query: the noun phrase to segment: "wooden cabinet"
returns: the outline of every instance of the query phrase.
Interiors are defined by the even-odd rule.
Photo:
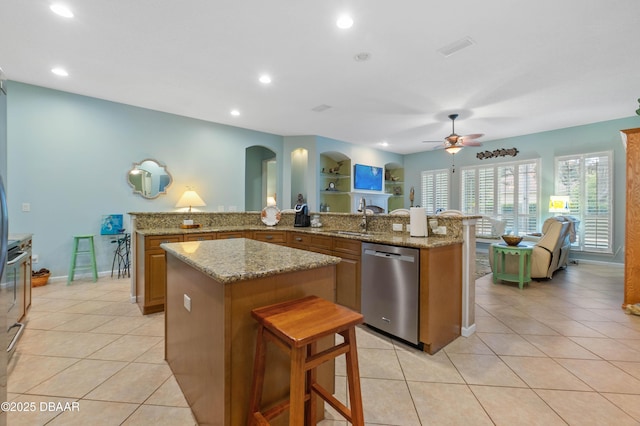
[[[266,242],[281,245],[286,245],[287,242],[286,233],[285,231],[269,230],[271,231],[254,231],[251,238],[258,241]]]
[[[159,246],[163,243],[198,241],[212,240],[216,239],[252,237],[254,233],[250,231],[235,231],[231,232],[207,232],[169,235],[137,236],[136,245],[135,264],[136,286],[136,301],[143,315],[164,311],[166,290],[166,252]],[[285,231],[270,232],[266,231],[255,231],[266,233],[259,236],[264,241],[268,241],[268,236],[272,236],[274,241],[286,242]],[[277,237],[276,233],[281,233]]]
[[[288,232],[288,245],[291,247],[324,254],[331,255],[332,245],[332,236],[317,235],[300,232]]]
[[[288,232],[288,245],[291,247],[339,257],[343,260],[336,267],[336,302],[358,312],[361,311],[360,291],[361,287],[361,242],[357,240],[300,232]]]
[[[144,236],[138,235],[136,249],[136,300],[140,309],[143,314],[148,314],[163,311],[165,302],[166,272],[166,260],[165,251],[159,246],[163,243],[176,242],[181,242],[185,239],[182,235]]]
[[[462,244],[452,244],[446,246],[434,247],[420,250],[420,311],[419,330],[420,340],[424,345],[424,350],[431,355],[461,335],[462,311],[461,303],[462,297]]]
[[[336,302],[357,312],[361,312],[361,241],[343,238],[333,237],[332,254],[343,259],[336,267]]]
[[[200,241],[213,240],[217,238],[216,233],[198,233],[194,234],[185,234],[184,236],[184,240],[185,242],[190,241]]]
[[[624,299],[622,308],[629,304],[640,303],[640,282],[638,278],[640,274],[640,128],[622,130],[623,141],[626,149],[626,206],[624,276]]]

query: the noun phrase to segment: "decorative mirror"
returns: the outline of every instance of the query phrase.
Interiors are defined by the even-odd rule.
[[[127,179],[128,184],[133,188],[133,192],[139,194],[145,198],[152,199],[157,197],[162,194],[166,194],[166,191],[172,182],[172,178],[166,167],[157,161],[152,159],[146,159],[138,163],[133,163],[132,169],[128,172]]]

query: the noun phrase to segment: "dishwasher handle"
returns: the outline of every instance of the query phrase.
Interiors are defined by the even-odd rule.
[[[404,255],[397,253],[386,252],[377,250],[365,249],[364,252],[365,255],[387,258],[391,260],[397,260],[414,263],[416,260],[414,256],[410,256]]]

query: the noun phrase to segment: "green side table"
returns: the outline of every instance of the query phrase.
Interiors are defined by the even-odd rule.
[[[514,282],[518,283],[521,290],[525,283],[531,282],[531,258],[533,247],[525,245],[511,246],[501,243],[493,243],[492,246],[494,260],[493,283],[495,284],[499,280]],[[518,274],[506,272],[506,255],[519,256]]]

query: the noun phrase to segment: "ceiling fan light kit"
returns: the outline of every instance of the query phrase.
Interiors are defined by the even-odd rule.
[[[446,147],[445,150],[448,153],[454,155],[462,150],[463,147],[454,145],[453,145]]]

